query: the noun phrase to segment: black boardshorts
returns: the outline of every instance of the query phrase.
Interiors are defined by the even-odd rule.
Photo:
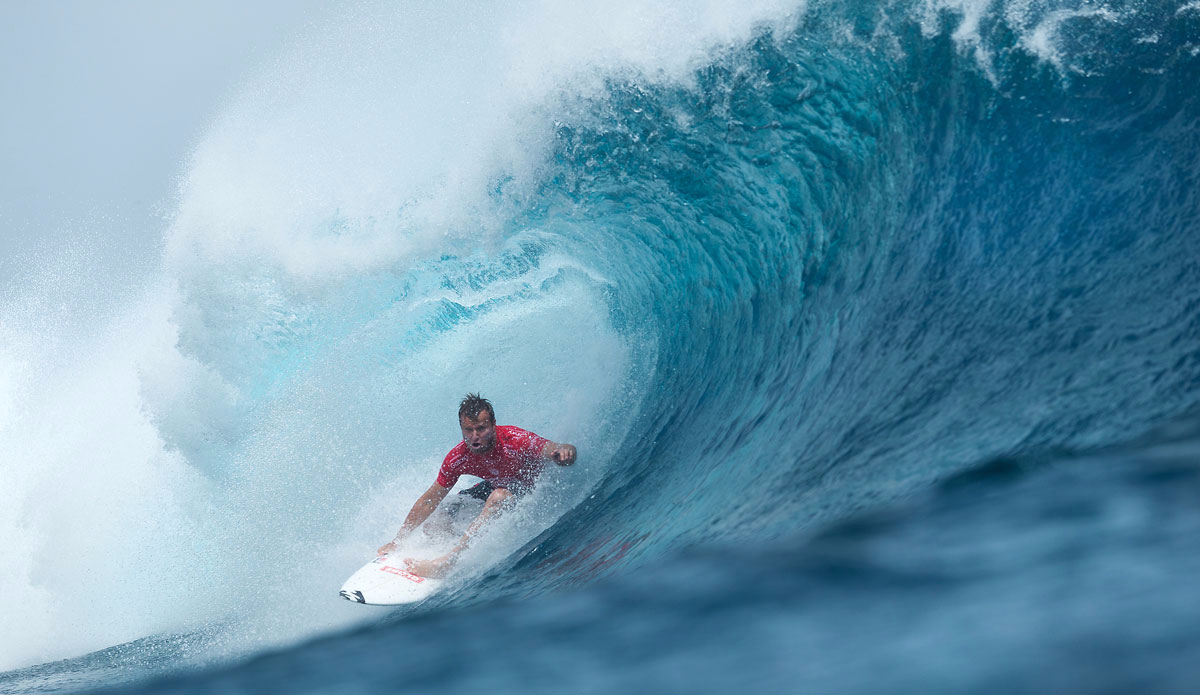
[[[485,501],[488,499],[492,492],[499,487],[486,480],[482,481],[471,487],[459,491],[457,495],[463,495]],[[514,495],[514,498],[518,498],[530,491],[530,487],[513,485],[503,487]]]
[[[458,494],[481,500],[486,501],[491,494],[497,487],[485,479],[473,486],[459,491]]]

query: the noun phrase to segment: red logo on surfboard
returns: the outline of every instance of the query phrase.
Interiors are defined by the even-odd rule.
[[[381,570],[410,580],[417,583],[423,582],[425,578],[402,569],[387,565],[385,565],[380,568]]]

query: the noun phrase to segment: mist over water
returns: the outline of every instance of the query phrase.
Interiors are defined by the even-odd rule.
[[[87,259],[61,255],[0,299],[0,595],[9,630],[0,636],[0,668],[12,670],[140,640],[107,655],[12,674],[11,682],[36,692],[78,670],[80,686],[183,670],[162,688],[277,687],[292,664],[429,651],[357,678],[398,677],[429,689],[478,686],[469,675],[422,680],[452,643],[486,661],[503,687],[678,687],[739,682],[712,632],[666,646],[660,636],[701,624],[744,637],[743,657],[785,636],[756,683],[870,689],[852,670],[798,668],[786,655],[800,644],[813,653],[837,623],[858,629],[844,644],[890,683],[982,686],[1008,663],[1035,689],[1044,664],[984,625],[956,633],[968,648],[996,654],[937,682],[945,617],[1010,614],[1014,632],[1034,634],[1049,586],[1075,590],[1101,617],[1058,614],[1071,643],[1091,643],[1141,611],[1181,648],[1195,644],[1186,574],[1195,437],[1155,429],[1193,412],[1200,373],[1200,133],[1194,83],[1200,72],[1200,12],[1170,3],[953,3],[660,5],[625,2],[594,10],[536,3],[459,7],[365,6],[311,30],[249,77],[186,160],[157,264],[99,285],[69,282]],[[452,413],[465,391],[479,391],[496,403],[498,419],[580,447],[579,466],[550,472],[532,498],[472,549],[444,592],[415,614],[372,612],[336,599],[336,587],[393,532],[459,435]],[[956,545],[982,572],[912,579],[901,558],[933,554],[944,523],[962,529]],[[502,667],[517,651],[542,654],[569,625],[580,672],[543,680]],[[885,645],[889,624],[850,617],[861,603],[924,608],[903,619],[921,630],[901,659]],[[1110,471],[1082,495],[1077,523],[1058,523],[1055,487],[1085,485],[1087,461]],[[1055,572],[1065,538],[1100,581],[1065,581]],[[1115,675],[1133,680],[1145,642],[1113,640]],[[1154,601],[1120,588],[1129,562],[1153,569]],[[267,650],[275,656],[188,680],[185,669]],[[502,620],[501,647],[464,637],[475,620]],[[1013,460],[1025,494],[1006,496],[996,457]],[[306,646],[305,639],[367,624],[365,630]],[[1158,447],[1169,438],[1184,452],[1165,463]],[[609,660],[629,662],[626,677],[604,676]],[[1154,524],[1149,499],[1178,516]],[[1175,601],[1181,622],[1168,623],[1159,601]],[[1119,542],[1130,528],[1149,536],[1137,547]],[[620,616],[634,609],[646,619],[641,633]],[[289,688],[327,687],[333,671]],[[500,619],[517,600],[526,618]],[[1163,475],[1137,476],[1141,459]],[[1085,666],[1062,653],[1064,673]]]

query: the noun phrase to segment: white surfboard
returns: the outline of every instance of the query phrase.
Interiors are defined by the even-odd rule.
[[[353,574],[342,586],[340,596],[354,602],[375,605],[397,605],[419,602],[431,595],[440,587],[440,580],[421,577],[406,570],[403,565],[403,556],[397,554],[393,556],[385,555],[376,558]]]

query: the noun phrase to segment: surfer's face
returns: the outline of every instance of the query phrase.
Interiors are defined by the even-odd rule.
[[[470,451],[477,454],[486,454],[494,447],[496,440],[496,432],[494,420],[490,413],[483,412],[476,418],[460,417],[460,427],[462,431],[463,439]]]

